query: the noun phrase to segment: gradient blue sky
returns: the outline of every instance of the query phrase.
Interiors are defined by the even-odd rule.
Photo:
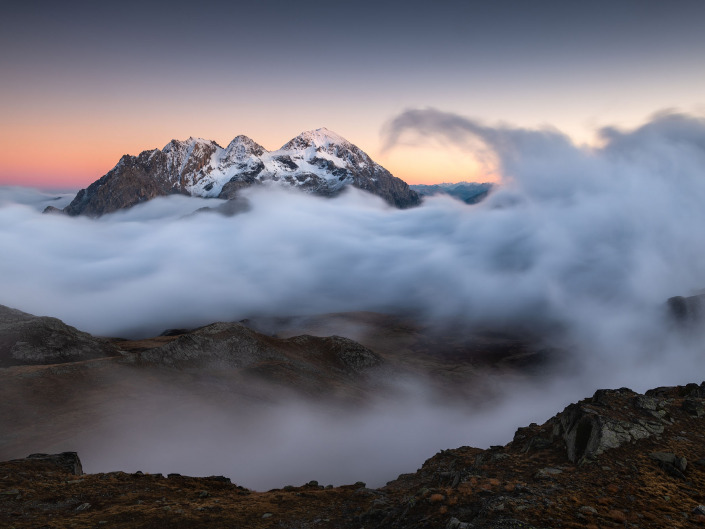
[[[413,183],[489,178],[468,153],[432,144],[402,146],[389,153],[381,153],[380,129],[404,109],[433,107],[494,123],[501,121],[527,127],[554,126],[581,142],[590,142],[601,125],[629,127],[640,124],[656,111],[668,108],[705,115],[705,3],[701,0],[524,1],[342,2],[312,0],[241,2],[60,2],[4,1],[0,38],[0,183],[56,187],[85,186],[109,170],[122,155],[165,145],[171,138],[204,137],[226,145],[235,135],[245,134],[272,150],[304,130],[326,126],[352,141],[399,177]]]

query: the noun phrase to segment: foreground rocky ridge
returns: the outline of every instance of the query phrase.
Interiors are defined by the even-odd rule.
[[[305,132],[288,142],[279,150],[270,152],[246,136],[237,136],[225,149],[213,141],[194,138],[185,141],[173,140],[163,148],[144,151],[137,156],[124,155],[113,169],[79,193],[63,211],[68,214],[96,217],[138,204],[156,197],[177,194],[233,200],[243,188],[265,183],[274,183],[321,196],[335,196],[349,185],[379,196],[392,206],[403,208],[420,204],[420,196],[403,181],[395,177],[356,146],[329,130],[323,128]],[[56,208],[47,208],[46,212],[57,212]]]
[[[439,452],[414,473],[402,475],[378,489],[368,489],[363,482],[339,487],[325,487],[315,482],[257,493],[232,483],[228,477],[216,476],[201,478],[171,475],[115,472],[81,476],[80,464],[70,453],[51,456],[36,454],[24,459],[0,463],[0,524],[4,527],[96,527],[145,528],[169,527],[334,528],[444,528],[451,529],[647,527],[697,527],[705,524],[705,383],[659,388],[639,394],[628,389],[600,390],[593,397],[572,405],[543,424],[519,428],[510,444],[483,449],[464,447]]]

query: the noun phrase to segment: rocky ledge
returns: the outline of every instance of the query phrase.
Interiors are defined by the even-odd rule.
[[[221,476],[197,478],[178,475],[110,473],[82,475],[79,458],[73,452],[56,455],[35,454],[27,458],[0,463],[0,527],[110,527],[133,528],[179,527],[380,528],[508,529],[512,528],[699,527],[705,523],[705,383],[658,388],[639,394],[628,389],[598,390],[593,397],[571,405],[542,425],[533,424],[518,429],[511,443],[486,449],[463,447],[439,452],[414,473],[402,475],[377,490],[360,483],[336,487],[319,485],[316,481],[263,492],[250,491]]]

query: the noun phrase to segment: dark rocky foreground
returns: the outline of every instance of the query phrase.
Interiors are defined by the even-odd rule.
[[[230,482],[229,478],[115,472],[90,475],[81,474],[80,462],[74,453],[50,455],[35,454],[27,458],[0,463],[0,526],[10,528],[116,527],[123,528],[201,527],[294,528],[387,528],[508,529],[512,528],[697,527],[705,524],[705,383],[653,389],[642,395],[627,389],[597,391],[593,397],[572,405],[542,425],[533,424],[519,429],[510,443],[485,450],[467,447],[441,451],[424,463],[416,472],[402,475],[378,489],[368,489],[363,482],[332,488],[315,482],[262,492],[251,491]]]

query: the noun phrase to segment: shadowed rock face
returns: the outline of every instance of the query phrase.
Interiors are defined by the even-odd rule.
[[[0,368],[19,365],[39,365],[65,363],[119,355],[117,348],[111,344],[67,325],[55,318],[35,316],[0,305]]]
[[[577,404],[571,405],[555,418],[554,435],[562,437],[566,445],[567,455],[570,461],[575,463],[594,458],[607,450],[617,448],[626,443],[632,442],[662,433],[666,424],[671,424],[666,418],[665,401],[640,395],[626,388],[617,390],[598,390],[592,398]],[[623,401],[625,406],[620,410],[614,408],[614,403]],[[622,410],[629,410],[627,415]]]
[[[82,189],[64,210],[66,214],[96,217],[135,205],[153,198],[173,194],[218,198],[229,200],[235,198],[241,189],[267,182],[300,189],[305,192],[328,197],[335,196],[349,185],[379,196],[392,206],[404,208],[420,204],[420,197],[405,182],[395,177],[356,146],[325,128],[303,133],[286,144],[279,151],[269,152],[246,136],[238,136],[224,149],[213,141],[190,138],[184,141],[173,140],[162,149],[145,150],[137,156],[124,155],[113,169],[86,189]]]
[[[174,194],[189,194],[184,185],[184,172],[203,167],[217,147],[215,143],[192,149],[189,158],[179,166],[179,158],[174,153],[177,142],[173,141],[162,150],[143,151],[139,156],[124,155],[115,167],[108,173],[85,189],[80,190],[76,197],[64,210],[69,215],[83,215],[95,217],[129,207],[156,197]]]

